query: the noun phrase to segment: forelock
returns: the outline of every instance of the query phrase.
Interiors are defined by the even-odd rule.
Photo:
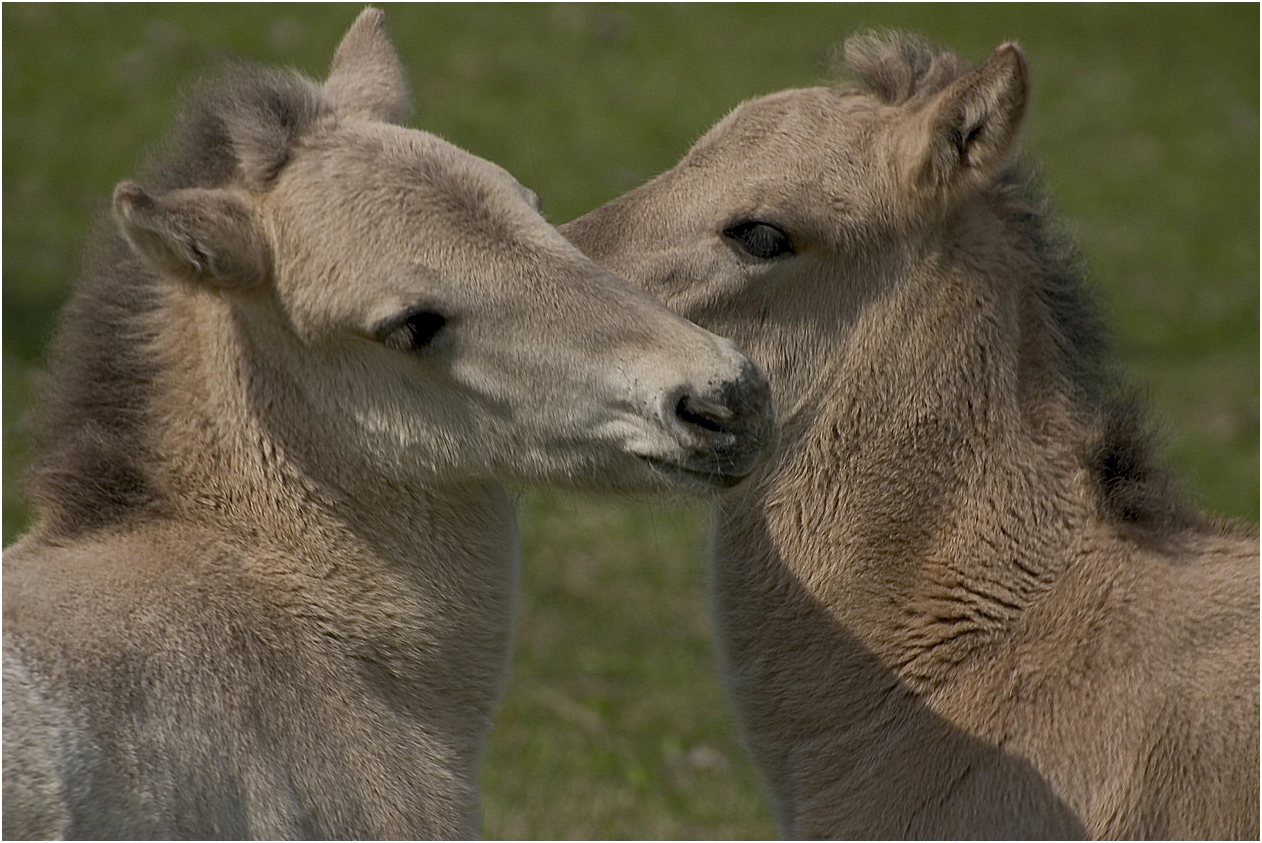
[[[855,35],[846,40],[842,53],[842,74],[855,80],[866,90],[885,104],[898,105],[939,92],[969,69],[970,65],[951,52],[920,36],[894,31],[871,31]]]
[[[264,187],[284,168],[294,144],[321,116],[331,111],[318,86],[298,73],[241,63],[230,63],[194,86],[184,99],[176,129],[164,149],[147,163],[145,179],[158,191],[191,187],[219,187],[240,176],[253,186]]]

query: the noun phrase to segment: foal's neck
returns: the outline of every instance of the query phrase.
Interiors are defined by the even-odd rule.
[[[251,360],[244,350],[241,318],[221,299],[175,295],[159,343],[165,380],[159,390],[160,481],[176,508],[176,520],[231,548],[223,557],[239,567],[237,576],[308,633],[313,651],[323,652],[332,664],[375,665],[372,684],[386,698],[407,703],[397,710],[425,718],[429,733],[471,758],[478,753],[506,672],[513,624],[518,558],[514,513],[506,492],[494,483],[428,484],[377,463],[354,442],[305,430],[320,423],[302,395],[265,361]],[[286,413],[291,421],[283,426],[263,413]]]
[[[1081,438],[1064,377],[1057,371],[1055,343],[1038,299],[1023,294],[1021,273],[1035,270],[1016,261],[992,278],[969,275],[945,252],[914,271],[881,307],[859,318],[834,353],[837,363],[806,412],[787,424],[781,456],[764,480],[730,500],[727,523],[758,513],[769,533],[763,558],[837,618],[871,651],[910,680],[932,681],[935,668],[1004,635],[1025,609],[1051,586],[1068,560],[1074,535],[1092,515],[1078,462]],[[729,541],[730,553],[746,553]]]
[[[163,382],[154,414],[165,460],[160,469],[170,497],[179,501],[188,514],[252,536],[274,548],[291,551],[295,561],[323,556],[354,554],[360,567],[378,564],[403,570],[420,566],[435,554],[458,558],[483,542],[483,533],[513,530],[503,491],[495,484],[478,482],[441,484],[420,474],[405,474],[398,466],[381,464],[345,431],[324,430],[314,400],[286,376],[284,364],[260,352],[247,323],[229,302],[208,293],[172,292],[157,350],[163,358]],[[260,310],[271,305],[264,301],[250,304]]]

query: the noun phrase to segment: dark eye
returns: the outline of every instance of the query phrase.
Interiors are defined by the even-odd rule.
[[[428,310],[422,310],[410,314],[398,321],[393,320],[379,332],[379,338],[388,347],[401,351],[415,351],[423,349],[429,345],[448,322],[442,314]]]
[[[749,255],[762,260],[768,260],[784,255],[791,255],[794,251],[787,235],[777,227],[766,223],[751,221],[733,225],[724,230],[723,235],[735,242]]]

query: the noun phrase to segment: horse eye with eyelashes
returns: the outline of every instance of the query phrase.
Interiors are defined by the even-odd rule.
[[[446,325],[447,321],[443,315],[431,310],[422,310],[411,313],[400,319],[391,319],[377,332],[379,340],[388,347],[401,351],[421,351],[430,344]]]
[[[756,258],[763,260],[768,260],[785,255],[792,255],[794,251],[788,237],[781,229],[763,222],[749,221],[730,226],[723,231],[724,236],[739,245],[743,251]]]

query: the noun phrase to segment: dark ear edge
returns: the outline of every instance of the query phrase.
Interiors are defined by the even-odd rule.
[[[125,181],[116,186],[113,196],[113,215],[121,233],[139,256],[156,272],[223,289],[246,289],[265,283],[271,275],[271,251],[252,210],[240,196],[226,190],[196,188],[155,196],[134,183]]]
[[[917,188],[936,194],[949,193],[978,186],[1006,167],[1015,156],[1028,102],[1028,72],[1025,59],[1018,45],[1009,43],[999,46],[984,63],[955,81],[928,102],[921,112],[920,131],[925,133],[919,165],[913,172],[913,182]]]

